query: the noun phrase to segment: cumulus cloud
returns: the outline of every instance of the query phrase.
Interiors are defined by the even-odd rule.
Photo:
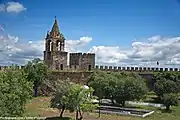
[[[21,65],[26,63],[30,60],[34,59],[35,58],[41,58],[41,60],[43,56],[43,52],[45,48],[44,43],[45,45],[45,40],[33,41],[29,41],[25,43],[19,40],[19,38],[14,36],[8,35],[6,36],[0,36],[0,42],[1,40],[0,49],[0,65],[17,64]],[[80,49],[84,47],[93,39],[90,37],[82,37],[78,40],[66,40],[66,51],[71,52],[76,52],[77,49],[77,47],[80,52],[82,50]]]
[[[26,10],[27,8],[24,7],[23,4],[22,4],[18,2],[8,2],[4,4],[0,4],[0,12],[5,12],[14,13],[18,13]]]
[[[166,38],[164,38],[160,36],[154,36],[150,38],[147,38],[147,40],[142,40],[147,42],[133,42],[131,46],[131,48],[125,49],[121,48],[118,46],[95,46],[91,48],[89,52],[95,52],[96,54],[96,62],[97,64],[110,65],[132,66],[149,66],[153,67],[157,66],[155,62],[159,61],[161,67],[169,66],[174,67],[175,67],[179,66],[180,62],[180,48],[179,50],[180,44],[180,37]]]
[[[92,37],[84,36],[85,37],[80,37],[80,39],[78,40],[66,40],[66,44],[65,42],[66,45],[65,48],[66,46],[65,50],[69,52],[82,52],[82,50],[81,49],[87,46],[89,42],[90,43],[92,41]]]
[[[1,40],[0,49],[0,63],[1,65],[14,64],[23,64],[32,59],[37,57],[41,57],[42,55],[42,51],[44,46],[43,45],[43,41],[39,41],[35,42],[32,44],[28,43],[24,43],[20,42],[18,37],[13,36],[9,35],[5,36],[0,36],[0,42]]]
[[[93,46],[88,50],[83,48],[87,48],[87,45],[92,41],[92,37],[82,37],[78,40],[66,40],[66,46],[65,50],[69,52],[91,52],[96,54],[96,64],[103,65],[107,65],[130,66],[146,66],[155,67],[157,60],[160,64],[160,67],[178,67],[180,64],[180,37],[166,38],[165,38],[161,36],[153,36],[155,37],[148,38],[145,41],[147,42],[139,42],[137,41],[132,43],[131,47],[125,49],[119,46]],[[31,41],[24,43],[20,41],[18,37],[8,35],[6,36],[0,36],[0,42],[1,40],[0,49],[0,63],[1,65],[10,64],[23,64],[30,60],[31,60],[38,57],[42,58],[43,57],[44,45],[44,40],[35,41]]]
[[[3,32],[5,31],[3,27],[2,26],[1,24],[0,26],[0,31],[4,31]]]
[[[5,10],[5,5],[4,4],[0,4],[0,12],[4,12]]]

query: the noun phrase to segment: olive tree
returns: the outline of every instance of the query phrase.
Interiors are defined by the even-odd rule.
[[[0,99],[0,115],[1,117],[6,116],[11,116],[13,117],[18,116],[22,116],[25,110],[25,105],[28,100],[32,97],[32,91],[33,83],[29,81],[27,81],[27,77],[25,73],[23,71],[17,70],[7,69],[9,70],[3,71],[5,72],[0,72]]]
[[[26,64],[24,70],[27,75],[27,77],[28,81],[32,81],[34,85],[33,84],[34,94],[35,98],[38,94],[38,88],[43,82],[43,81],[47,79],[49,71],[48,72],[48,68],[43,61],[42,61],[38,58],[37,58],[33,60],[28,62],[28,64]]]

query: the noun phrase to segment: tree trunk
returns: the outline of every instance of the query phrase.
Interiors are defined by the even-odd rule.
[[[78,120],[78,111],[76,111],[76,120]]]
[[[37,97],[38,95],[38,87],[36,83],[34,85],[34,97]]]
[[[114,106],[114,100],[115,99],[111,98],[111,102]]]
[[[83,117],[80,110],[79,111],[80,116],[79,120],[82,120],[83,118]]]
[[[170,109],[170,105],[166,105],[166,111],[169,111]]]
[[[125,107],[125,101],[122,101],[122,106]]]
[[[63,106],[60,114],[60,118],[64,117],[63,116],[64,110],[65,110],[65,106]]]

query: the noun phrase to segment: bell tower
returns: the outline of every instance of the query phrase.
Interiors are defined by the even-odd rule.
[[[67,68],[67,51],[66,53],[64,49],[65,47],[65,38],[61,32],[60,31],[56,17],[55,18],[54,23],[50,32],[48,31],[45,39],[45,43],[44,60],[45,62],[51,69],[62,70],[65,68]]]

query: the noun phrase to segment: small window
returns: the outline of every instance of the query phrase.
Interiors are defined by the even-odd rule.
[[[88,71],[91,71],[91,65],[88,66]]]
[[[60,65],[61,70],[63,70],[63,64]]]

